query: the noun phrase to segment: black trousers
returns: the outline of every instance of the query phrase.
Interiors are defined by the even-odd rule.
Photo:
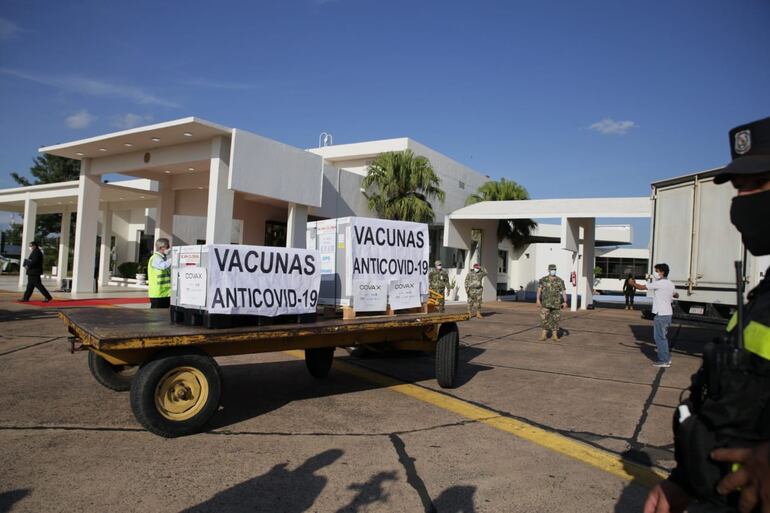
[[[626,293],[625,296],[625,305],[628,306],[632,306],[634,305],[634,301],[635,293],[631,292],[633,293]]]
[[[156,298],[151,297],[150,300],[151,308],[170,308],[170,297]]]
[[[40,275],[27,275],[27,285],[23,297],[23,301],[28,301],[30,298],[35,288],[37,288],[43,296],[47,299],[52,299],[52,297],[43,284]]]

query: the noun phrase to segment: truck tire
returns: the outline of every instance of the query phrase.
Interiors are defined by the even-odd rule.
[[[203,352],[192,349],[166,351],[162,352],[141,366],[131,388],[130,401],[132,410],[139,423],[149,431],[160,436],[169,438],[188,435],[200,431],[218,409],[221,393],[221,377],[219,368],[215,360]]]
[[[130,390],[132,381],[137,372],[138,366],[132,365],[113,365],[99,355],[92,351],[88,351],[88,365],[91,373],[98,383],[111,390],[122,392]]]
[[[456,323],[448,323],[441,326],[437,342],[435,360],[437,382],[443,388],[454,388],[459,358],[459,332]]]
[[[331,347],[332,348],[310,348],[305,350],[305,358],[306,366],[310,374],[317,379],[322,379],[327,377],[331,368],[333,360],[335,348]]]

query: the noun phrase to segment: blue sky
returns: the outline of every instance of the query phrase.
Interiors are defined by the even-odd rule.
[[[770,115],[770,3],[765,0],[672,0],[639,2],[554,0],[489,2],[346,0],[291,0],[248,2],[135,2],[0,0],[0,187],[12,186],[10,171],[27,171],[38,147],[138,125],[192,115],[252,131],[302,148],[316,145],[320,131],[332,132],[335,144],[407,135],[495,178],[508,177],[525,185],[533,198],[647,195],[651,181],[718,166],[728,161],[727,130],[738,124]],[[636,245],[647,245],[648,222],[635,220]]]

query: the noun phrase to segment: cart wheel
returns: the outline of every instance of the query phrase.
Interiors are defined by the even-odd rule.
[[[436,367],[436,377],[439,385],[443,388],[453,388],[455,381],[457,371],[459,355],[459,333],[456,323],[448,323],[441,326],[437,343],[435,359]]]
[[[331,368],[335,349],[336,348],[332,347],[330,348],[310,348],[305,350],[305,360],[308,371],[314,377],[320,379],[327,377]]]
[[[199,431],[218,409],[221,392],[221,381],[219,368],[215,360],[203,352],[187,351],[165,351],[141,366],[131,389],[130,399],[132,410],[136,418],[147,430],[164,437],[174,437],[192,434]]]
[[[112,390],[121,392],[130,390],[132,381],[137,372],[138,366],[134,365],[113,365],[99,355],[92,351],[88,351],[88,363],[89,369],[96,381],[105,387]]]

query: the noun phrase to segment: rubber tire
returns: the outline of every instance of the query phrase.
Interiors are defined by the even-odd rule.
[[[88,351],[88,366],[91,373],[98,383],[109,389],[120,392],[124,392],[130,390],[132,381],[136,374],[135,372],[129,374],[121,373],[127,367],[131,367],[136,368],[136,366],[116,366],[111,364],[101,356],[92,351]]]
[[[199,432],[218,409],[222,390],[221,370],[215,360],[204,352],[187,349],[163,351],[141,366],[130,391],[131,408],[137,421],[149,431],[157,435],[168,438],[184,436]],[[187,366],[197,368],[208,382],[209,396],[206,403],[198,414],[191,418],[183,421],[173,421],[166,418],[158,412],[155,402],[155,392],[159,381],[168,371],[181,366]]]
[[[332,364],[335,350],[334,346],[330,348],[310,348],[305,350],[305,358],[306,366],[309,372],[314,378],[321,379],[326,378],[330,371]]]
[[[435,360],[437,383],[443,388],[454,388],[455,384],[459,360],[459,332],[456,323],[448,323],[442,325],[439,331],[439,336],[437,342]]]

